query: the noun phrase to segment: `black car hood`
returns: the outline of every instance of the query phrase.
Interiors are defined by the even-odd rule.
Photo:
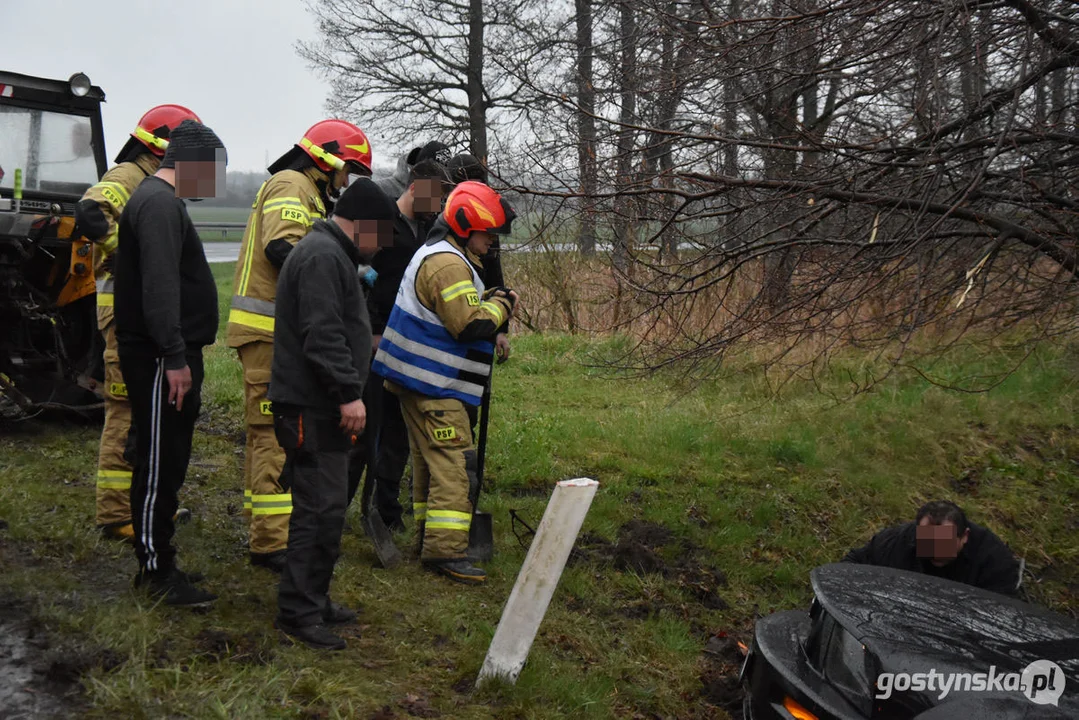
[[[1023,698],[985,697],[987,698],[966,698],[944,703],[932,709],[918,714],[913,720],[955,720],[959,718],[966,718],[984,720],[1074,720],[1075,716],[1074,711],[1059,708],[1051,705],[1036,705]]]
[[[994,667],[997,674],[1021,672],[1033,661],[1048,660],[1057,664],[1067,678],[1059,706],[1073,714],[1079,710],[1079,622],[1043,608],[974,587],[918,573],[841,562],[814,569],[810,575],[815,595],[825,610],[866,647],[874,673],[925,673],[933,669],[941,673],[989,673]],[[912,707],[926,708],[964,700],[979,701],[979,693],[961,693],[941,699],[938,692],[925,691],[921,697],[910,697]],[[998,717],[992,711],[979,717]],[[1024,700],[1031,707],[1040,707]]]

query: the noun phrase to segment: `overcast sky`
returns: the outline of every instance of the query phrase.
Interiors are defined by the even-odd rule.
[[[302,0],[191,0],[160,2],[153,0],[115,0],[111,2],[87,2],[80,0],[0,0],[0,69],[60,80],[82,71],[107,94],[102,110],[109,165],[144,111],[158,104],[175,103],[189,107],[220,136],[229,151],[229,170],[260,171],[300,139],[306,128],[325,117],[324,103],[330,89],[295,52],[296,41],[315,39],[316,27]],[[371,136],[375,167],[393,168],[398,152]]]

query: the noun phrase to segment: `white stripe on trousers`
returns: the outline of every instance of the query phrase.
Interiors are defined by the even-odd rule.
[[[153,543],[152,523],[154,514],[153,507],[156,500],[159,481],[159,455],[162,387],[164,376],[164,358],[158,358],[157,363],[158,367],[154,377],[151,411],[150,456],[148,463],[147,485],[144,497],[143,520],[143,541],[147,556],[146,569],[151,572],[157,570],[157,558]]]

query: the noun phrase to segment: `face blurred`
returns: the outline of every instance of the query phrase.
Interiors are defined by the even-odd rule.
[[[177,160],[175,164],[175,193],[177,197],[184,198],[198,199],[219,197],[224,195],[225,187],[225,160],[214,161],[194,160]]]
[[[473,253],[481,257],[487,254],[495,238],[491,233],[484,231],[474,231],[468,236],[467,246]]]
[[[393,246],[393,220],[355,220],[353,224],[353,241],[363,254],[372,254],[381,248]]]
[[[927,560],[937,567],[942,567],[954,562],[959,553],[966,543],[969,536],[969,528],[961,537],[957,535],[957,528],[954,523],[947,521],[940,525],[935,525],[929,517],[924,517],[916,529],[916,553],[919,558]]]
[[[437,213],[441,211],[443,201],[442,184],[438,179],[421,178],[414,181],[412,186],[413,196],[413,212],[422,215],[428,215]]]

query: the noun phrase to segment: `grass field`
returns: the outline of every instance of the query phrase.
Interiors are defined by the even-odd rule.
[[[808,570],[837,559],[881,527],[910,519],[921,502],[941,496],[959,501],[975,521],[990,526],[1028,562],[1030,599],[1067,613],[1079,613],[1079,348],[1070,344],[1038,350],[1009,380],[987,394],[953,393],[904,375],[838,406],[810,387],[792,387],[777,401],[753,372],[678,395],[666,378],[620,380],[586,369],[581,362],[613,340],[557,335],[524,335],[514,339],[513,358],[495,372],[485,508],[495,515],[497,552],[485,588],[462,587],[421,571],[414,560],[391,572],[376,567],[373,551],[363,536],[348,532],[332,590],[335,600],[362,609],[361,624],[348,630],[349,650],[329,656],[287,643],[271,628],[277,587],[270,575],[247,565],[242,502],[241,371],[232,351],[220,344],[208,349],[204,410],[182,501],[196,516],[177,536],[183,567],[203,571],[221,599],[205,614],[155,607],[129,586],[136,567],[131,549],[102,541],[92,525],[97,428],[26,425],[5,429],[0,439],[0,594],[13,617],[36,634],[42,687],[81,690],[64,708],[93,717],[347,718],[724,718],[737,704],[737,653],[704,654],[709,638],[719,634],[748,641],[756,616],[808,605]],[[518,684],[473,692],[472,685],[525,552],[511,531],[510,509],[537,523],[555,481],[576,476],[595,477],[601,485],[583,529],[579,554],[566,571]],[[990,374],[1015,359],[992,348],[948,359],[937,372]],[[224,318],[233,266],[217,265]]]

